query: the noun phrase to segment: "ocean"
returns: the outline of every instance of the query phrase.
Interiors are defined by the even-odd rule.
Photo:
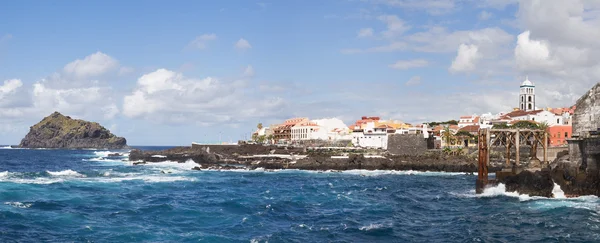
[[[3,146],[0,150],[0,242],[315,242],[544,242],[565,241],[600,242],[600,200],[593,196],[574,198],[545,199],[503,192],[503,185],[489,189],[483,195],[474,195],[475,176],[457,173],[401,171],[376,171],[316,172],[292,170],[267,172],[263,170],[205,171],[191,171],[194,162],[174,163],[168,162],[135,166],[126,161],[126,151],[86,150],[52,150],[12,149]],[[106,157],[113,152],[125,153],[120,157]],[[167,147],[138,147],[146,150],[163,149]],[[560,189],[555,187],[555,192],[560,196]]]

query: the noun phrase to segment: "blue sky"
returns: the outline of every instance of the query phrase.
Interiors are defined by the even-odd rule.
[[[411,122],[454,119],[461,115],[506,111],[517,105],[518,87],[526,75],[537,84],[538,107],[572,105],[579,96],[600,79],[597,37],[600,37],[599,1],[581,0],[568,1],[512,0],[328,0],[324,1],[179,1],[175,3],[163,1],[23,1],[4,3],[0,9],[0,144],[17,144],[31,125],[56,110],[70,116],[99,122],[134,145],[184,145],[194,141],[236,140],[248,135],[258,123],[273,124],[294,116],[321,118],[337,117],[349,124],[363,115],[374,115]]]

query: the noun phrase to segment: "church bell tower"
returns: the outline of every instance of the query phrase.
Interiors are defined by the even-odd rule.
[[[528,111],[532,111],[536,109],[535,102],[535,86],[526,76],[526,80],[520,85],[519,109],[521,110]]]

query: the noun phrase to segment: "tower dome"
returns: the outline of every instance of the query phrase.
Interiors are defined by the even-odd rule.
[[[536,86],[528,79],[528,77],[527,75],[525,82],[524,80],[520,87],[532,87]]]

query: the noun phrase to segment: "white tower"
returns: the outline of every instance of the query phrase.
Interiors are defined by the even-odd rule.
[[[532,111],[536,109],[535,102],[535,86],[526,76],[526,79],[520,86],[519,109],[521,110],[528,111]]]

